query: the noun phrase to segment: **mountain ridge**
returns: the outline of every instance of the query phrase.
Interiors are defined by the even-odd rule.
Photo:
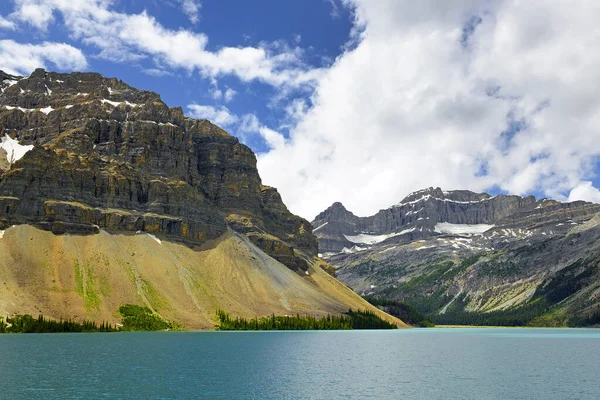
[[[400,202],[371,216],[365,217],[358,217],[344,207],[342,203],[337,202],[318,215],[311,223],[314,229],[319,228],[315,233],[320,243],[320,253],[334,253],[342,250],[341,244],[359,244],[346,238],[360,234],[377,235],[397,233],[405,228],[410,231],[404,233],[407,241],[431,237],[437,234],[435,226],[439,223],[462,224],[470,225],[491,224],[508,225],[518,223],[519,219],[530,218],[535,215],[559,211],[564,211],[563,217],[568,219],[580,215],[584,216],[600,211],[600,205],[579,201],[566,203],[545,199],[538,200],[533,196],[524,197],[500,194],[495,196],[463,190],[444,191],[439,188],[432,187],[411,193]]]
[[[493,196],[465,191],[444,191],[438,188],[429,188],[409,195],[401,202],[370,217],[357,217],[338,203],[324,211],[312,222],[315,235],[319,238],[320,252],[336,269],[337,276],[360,294],[406,302],[439,323],[574,325],[600,323],[600,240],[600,231],[596,222],[600,216],[600,205],[581,201],[564,203],[554,200],[502,195]]]

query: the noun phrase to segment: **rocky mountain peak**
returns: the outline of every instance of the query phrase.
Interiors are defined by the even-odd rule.
[[[357,217],[342,206],[332,206],[318,216],[313,222],[319,242],[321,253],[338,253],[356,246],[361,248],[381,242],[390,243],[407,243],[418,240],[422,240],[454,232],[474,232],[481,233],[486,230],[502,232],[515,228],[520,229],[545,229],[553,225],[567,226],[567,222],[575,218],[591,218],[594,212],[600,211],[600,206],[585,202],[563,203],[546,199],[538,201],[533,196],[525,197],[510,195],[502,195],[492,196],[486,193],[477,193],[466,190],[456,190],[446,191],[439,188],[431,187],[408,194],[401,202],[370,217]]]
[[[31,224],[57,233],[94,234],[99,230],[145,232],[193,245],[221,236],[229,227],[246,234],[266,250],[276,247],[294,267],[301,265],[294,248],[314,255],[318,249],[309,222],[289,213],[275,189],[264,187],[257,172],[255,154],[237,139],[209,121],[185,118],[181,107],[168,107],[156,93],[136,89],[115,78],[108,78],[96,73],[58,73],[37,69],[28,77],[16,77],[0,72],[0,158],[7,161],[0,162],[0,230],[12,225]]]
[[[342,221],[350,219],[356,218],[354,214],[347,210],[344,205],[340,202],[334,202],[331,206],[317,216],[314,221],[334,221],[332,220],[338,221]]]

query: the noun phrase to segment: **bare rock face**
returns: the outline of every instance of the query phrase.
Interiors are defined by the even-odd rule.
[[[265,189],[256,168],[256,158],[252,151],[222,129],[208,121],[185,118],[182,108],[169,108],[156,93],[138,90],[115,78],[107,78],[95,73],[55,73],[37,69],[29,78],[16,77],[0,72],[0,137],[24,151],[24,146],[34,146],[20,156],[9,160],[4,144],[0,151],[0,229],[13,225],[32,224],[57,233],[95,234],[98,230],[146,232],[194,245],[222,235],[229,226],[242,232],[273,236],[290,247],[316,255],[317,245],[310,223],[289,213],[275,189]]]

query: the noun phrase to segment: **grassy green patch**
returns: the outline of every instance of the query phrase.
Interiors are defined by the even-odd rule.
[[[174,328],[174,326],[157,315],[153,314],[149,308],[131,304],[126,304],[119,307],[119,312],[123,318],[122,319],[122,325],[121,330],[126,331],[153,331],[170,330]]]
[[[83,275],[78,261],[75,261],[74,266],[75,272],[75,276],[76,290],[80,297],[84,298],[83,279]]]

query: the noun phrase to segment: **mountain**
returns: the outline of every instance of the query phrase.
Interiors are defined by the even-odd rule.
[[[361,294],[406,302],[439,323],[563,325],[588,325],[600,323],[600,205],[581,201],[565,203],[547,199],[502,195],[494,196],[462,190],[444,191],[439,188],[428,188],[409,195],[399,203],[370,217],[357,217],[337,202],[317,216],[312,223],[322,256],[337,269],[337,277]]]
[[[374,309],[324,271],[325,264],[316,258],[317,242],[309,222],[288,212],[276,189],[262,185],[253,151],[210,121],[186,118],[181,107],[168,107],[156,93],[136,89],[115,78],[108,78],[96,73],[56,73],[37,68],[28,78],[0,73],[0,315],[16,313],[42,313],[53,318],[85,318],[117,322],[116,310],[123,302],[144,305],[165,318],[189,328],[212,328],[217,308],[242,316],[306,313],[322,315],[356,309]]]

